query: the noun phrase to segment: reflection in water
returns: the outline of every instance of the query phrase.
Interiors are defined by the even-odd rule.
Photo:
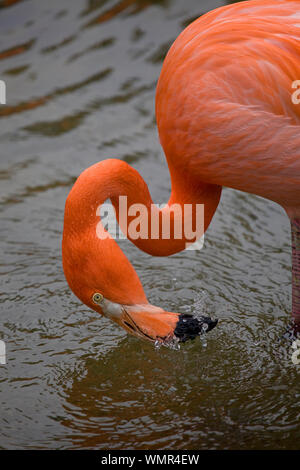
[[[92,26],[100,24],[109,21],[124,11],[131,9],[128,13],[133,14],[139,13],[146,8],[151,6],[154,4],[166,4],[168,0],[122,0],[112,7],[105,11],[85,25],[88,26]]]
[[[299,369],[292,363],[290,346],[280,338],[289,320],[291,291],[289,224],[282,210],[276,205],[257,197],[224,189],[220,206],[206,235],[203,251],[184,252],[169,258],[152,258],[125,241],[119,242],[139,273],[150,302],[174,311],[204,313],[219,318],[219,324],[202,343],[199,338],[175,351],[140,342],[82,305],[70,292],[63,275],[60,250],[64,203],[68,192],[79,173],[89,165],[108,157],[121,158],[135,166],[149,184],[154,199],[158,204],[168,200],[170,188],[169,173],[158,141],[154,113],[155,88],[163,59],[171,43],[186,25],[201,14],[224,3],[220,0],[157,1],[143,0],[55,0],[51,2],[0,0],[0,76],[7,84],[7,105],[0,107],[1,129],[0,189],[1,205],[1,258],[0,271],[2,280],[0,334],[7,347],[7,365],[0,367],[1,396],[0,448],[141,448],[145,449],[268,448],[297,448],[300,437],[299,414]]]
[[[2,51],[0,51],[0,60],[3,60],[10,57],[15,55],[24,53],[26,51],[31,48],[35,41],[36,40],[31,40],[26,43],[22,44],[20,44],[9,49]]]
[[[1,0],[0,4],[0,8],[3,8],[11,6],[21,1],[24,1],[22,0]]]
[[[8,106],[0,109],[0,116],[7,116],[11,114],[18,113],[30,110],[43,105],[49,100],[63,94],[73,93],[75,91],[80,88],[103,79],[111,73],[111,69],[106,69],[89,77],[81,82],[73,84],[63,88],[59,88],[55,90],[50,94],[43,97],[34,99],[27,102],[23,102],[14,106]],[[30,126],[28,129],[31,130]]]
[[[267,353],[254,365],[247,353],[247,345],[241,344],[239,348],[228,343],[219,336],[217,347],[213,342],[217,338],[208,342],[208,349],[203,349],[199,341],[189,345],[179,354],[175,351],[157,351],[149,346],[139,344],[128,338],[123,339],[115,349],[99,359],[89,358],[84,365],[84,377],[79,377],[74,380],[71,388],[65,391],[65,408],[69,415],[63,422],[70,432],[68,439],[74,448],[107,448],[108,441],[111,448],[141,448],[191,449],[244,447],[253,448],[260,447],[261,432],[272,432],[274,440],[286,433],[285,422],[289,419],[289,432],[297,430],[298,424],[295,392],[297,385],[296,375],[290,386],[283,385],[276,379],[280,367],[273,370],[269,367]],[[288,410],[282,410],[282,405],[276,402],[284,392],[287,401],[294,403]],[[240,355],[243,359],[243,367],[232,370],[232,360],[238,365]],[[222,354],[223,366],[220,367],[219,350]],[[228,388],[227,380],[230,376],[231,384]],[[224,397],[229,394],[230,398],[224,401]]]

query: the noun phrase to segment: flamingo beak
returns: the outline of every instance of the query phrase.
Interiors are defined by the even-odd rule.
[[[164,344],[170,343],[175,340],[177,342],[185,342],[211,330],[217,325],[218,320],[213,320],[207,316],[203,316],[195,317],[191,315],[169,312],[148,303],[144,304],[124,305],[113,302],[105,298],[99,293],[95,293],[92,300],[101,307],[101,313],[124,328],[126,331],[135,336],[153,342],[158,342]]]
[[[149,304],[141,306],[123,306],[123,314],[115,321],[127,331],[133,335],[146,340],[153,342],[167,343],[173,340],[180,342],[185,342],[211,330],[217,325],[218,320],[213,320],[207,316],[202,316],[198,318],[191,315],[168,312]]]

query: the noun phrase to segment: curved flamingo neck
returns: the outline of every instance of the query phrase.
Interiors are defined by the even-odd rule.
[[[177,213],[171,210],[172,204],[177,204],[179,209],[185,204],[192,204],[194,209],[196,204],[205,204],[202,232],[206,229],[218,204],[221,189],[215,186],[196,183],[190,178],[181,178],[173,172],[171,176],[172,186],[172,193],[168,204],[161,210],[154,205],[146,183],[136,170],[123,161],[112,159],[100,162],[90,167],[81,174],[75,183],[66,201],[62,247],[64,273],[71,288],[82,301],[92,308],[90,300],[94,292],[101,292],[106,299],[123,305],[142,304],[148,302],[141,283],[135,270],[113,238],[104,229],[99,216],[99,208],[109,197],[116,210],[116,214],[122,229],[126,235],[127,228],[122,226],[122,215],[119,210],[119,196],[126,196],[128,209],[135,204],[142,204],[146,210],[147,222],[149,226],[149,234],[152,217],[160,218],[169,213],[171,221],[176,221]],[[164,239],[161,229],[156,240],[150,237],[134,239],[129,234],[128,238],[138,247],[148,253],[162,256],[172,254],[184,249],[188,240],[184,237],[177,240],[171,230],[169,239]],[[100,232],[105,234],[105,238],[99,237],[99,225]]]
[[[160,256],[170,255],[185,249],[187,243],[192,242],[186,235],[184,224],[184,213],[188,204],[192,215],[191,227],[195,226],[196,210],[196,204],[204,206],[204,219],[197,237],[201,236],[207,228],[219,202],[221,188],[217,186],[198,182],[188,175],[181,175],[171,170],[171,179],[172,191],[169,201],[163,209],[159,209],[153,202],[146,183],[137,171],[121,160],[110,159],[98,163],[85,170],[79,177],[70,194],[70,203],[73,207],[71,216],[73,228],[77,230],[87,230],[87,226],[92,228],[99,220],[96,216],[97,208],[109,197],[115,208],[117,218],[122,230],[131,241],[142,250],[150,254]],[[126,196],[127,209],[137,205],[143,205],[144,211],[140,216],[140,220],[147,228],[146,235],[134,239],[128,230],[130,224],[136,215],[122,214],[119,205],[119,196]],[[167,222],[170,218],[170,232],[166,235],[163,231],[163,221],[166,216]],[[177,222],[181,227],[182,238],[178,238],[174,227]],[[154,236],[152,231],[154,224],[153,218],[158,228]],[[76,224],[74,224],[74,214],[76,214]],[[65,215],[68,221],[68,214]]]

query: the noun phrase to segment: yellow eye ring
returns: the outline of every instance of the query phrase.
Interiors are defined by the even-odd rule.
[[[95,304],[99,304],[101,303],[103,299],[103,295],[100,293],[94,293],[92,299]]]

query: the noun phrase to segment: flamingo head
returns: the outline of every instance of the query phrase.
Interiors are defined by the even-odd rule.
[[[99,293],[95,293],[93,297],[93,302],[100,305],[101,310],[103,314],[123,327],[126,331],[135,336],[153,342],[168,344],[174,340],[178,342],[184,342],[214,328],[218,321],[207,317],[196,318],[191,315],[175,313],[166,311],[161,308],[148,303],[144,304],[124,305],[112,302],[106,299]]]
[[[124,254],[116,244],[112,245],[110,239],[101,241],[101,249],[94,247],[95,240],[87,237],[84,243],[82,238],[74,238],[64,234],[63,243],[63,265],[66,278],[71,289],[81,301],[95,311],[113,321],[122,327],[129,333],[139,338],[153,342],[166,343],[174,340],[183,342],[189,339],[193,339],[201,333],[209,331],[216,326],[218,320],[213,320],[208,317],[202,317],[196,318],[190,315],[170,312],[149,303],[137,274]]]

